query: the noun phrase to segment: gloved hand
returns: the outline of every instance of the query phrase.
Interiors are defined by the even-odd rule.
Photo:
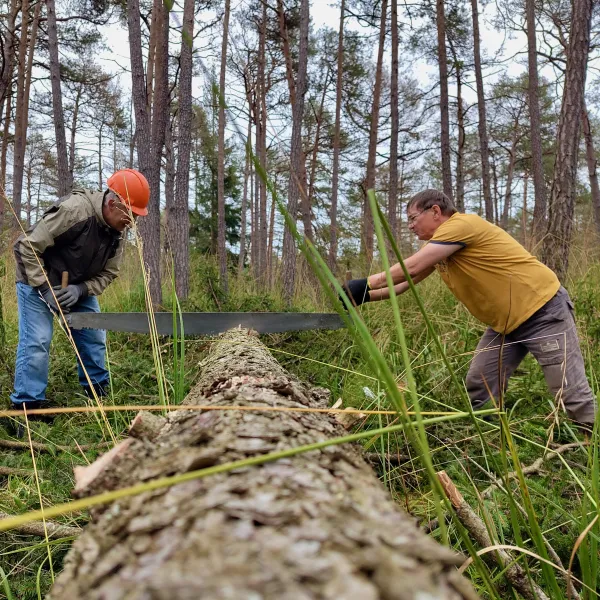
[[[38,292],[44,301],[50,308],[54,312],[58,313],[59,309],[54,296],[57,292],[59,288],[54,288],[54,295],[52,290],[49,285],[46,283],[36,288]]]
[[[347,281],[342,287],[347,296],[358,306],[366,302],[370,301],[368,281],[366,277],[361,279],[355,279]]]
[[[87,286],[84,282],[79,284],[74,284],[68,285],[66,288],[62,288],[55,292],[60,307],[64,309],[69,309],[77,303],[80,298],[85,298],[88,294]]]

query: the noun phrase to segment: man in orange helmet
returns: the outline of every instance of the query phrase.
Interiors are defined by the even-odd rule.
[[[44,407],[48,378],[49,350],[53,332],[53,316],[61,312],[100,312],[97,298],[118,275],[124,247],[124,231],[132,225],[132,219],[146,215],[150,192],[147,180],[140,172],[132,169],[116,171],[108,180],[106,191],[73,190],[72,194],[53,205],[32,228],[18,238],[14,245],[16,264],[17,295],[19,315],[19,340],[16,363],[14,391],[10,398],[15,409]],[[105,367],[105,331],[84,329],[71,331],[82,362],[78,364],[79,380],[88,396],[93,396],[90,382],[97,394],[105,396],[110,375]],[[62,275],[68,272],[68,286],[61,288]]]

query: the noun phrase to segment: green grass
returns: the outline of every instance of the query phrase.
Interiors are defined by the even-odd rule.
[[[536,535],[543,534],[567,567],[578,536],[599,512],[592,499],[598,498],[598,450],[576,450],[544,464],[541,473],[510,482],[511,495],[497,489],[485,500],[476,494],[490,485],[489,473],[500,476],[520,465],[528,465],[538,458],[548,440],[549,397],[539,366],[528,357],[512,379],[504,402],[512,436],[502,439],[498,429],[483,427],[484,445],[469,419],[439,423],[426,427],[428,452],[434,470],[445,469],[468,502],[482,515],[487,515],[498,543],[516,545],[541,554]],[[333,402],[341,397],[345,405],[360,408],[390,408],[391,400],[361,352],[360,345],[347,329],[331,332],[305,332],[264,336],[264,340],[284,367],[308,382],[331,390]],[[51,445],[69,445],[73,451],[35,454],[44,507],[70,501],[73,484],[73,467],[94,459],[98,451],[78,452],[75,443],[88,444],[109,439],[93,415],[60,415],[52,426],[36,423],[31,426],[34,439]],[[415,300],[405,293],[397,300],[420,408],[423,412],[465,408],[430,332],[426,329]],[[38,599],[51,585],[50,563],[58,574],[70,540],[50,542],[49,549],[42,539],[9,532],[0,535],[0,598]],[[118,404],[160,404],[160,397],[151,340],[143,335],[109,334],[109,354],[113,394],[106,402]],[[455,300],[434,275],[418,287],[449,363],[461,383],[482,328]],[[399,466],[382,466],[377,470],[401,506],[423,522],[434,518],[439,507],[432,494],[431,483],[414,447],[410,446],[404,430],[379,437],[368,450],[408,455],[410,459]],[[226,299],[219,290],[216,263],[209,258],[194,256],[190,299],[181,304],[181,310],[286,310],[280,295],[260,292],[249,275],[230,282],[230,296]],[[575,301],[588,373],[595,386],[600,364],[600,271],[594,268],[568,286]],[[13,515],[40,508],[30,452],[2,451],[2,465],[27,470],[31,475],[0,478],[0,510]],[[400,384],[408,385],[403,353],[389,302],[361,307],[360,311],[376,345]],[[79,390],[73,353],[64,335],[57,331],[53,344],[48,397],[65,406],[86,404]],[[17,337],[17,317],[10,257],[6,274],[0,277],[6,342],[0,349],[0,386],[4,406],[8,406]],[[187,390],[197,376],[197,364],[208,348],[206,339],[186,340],[183,365],[174,361],[172,340],[158,338],[168,390]],[[104,311],[144,311],[144,288],[134,256],[126,261],[124,273],[100,299]],[[597,559],[600,530],[598,520],[582,543],[573,563],[573,574],[595,590],[600,584]],[[564,580],[553,569],[543,569],[537,559],[521,556],[533,578],[554,598],[566,597]],[[296,294],[294,310],[329,310],[328,303],[309,283]],[[379,415],[360,423],[354,431],[377,429],[399,423],[393,415]],[[134,413],[109,413],[107,418],[116,436],[124,433]],[[449,542],[457,551],[468,552],[456,524],[450,521],[447,534]],[[489,571],[499,598],[513,597],[497,568]],[[486,596],[481,570],[472,565],[466,572],[482,596]],[[570,442],[573,434],[564,425],[552,434],[555,441]],[[535,524],[521,516],[515,504],[526,507],[528,494]],[[66,523],[84,525],[88,515],[81,513],[60,518]],[[169,281],[165,289],[165,309],[170,310],[174,302]],[[441,541],[444,533],[438,527],[431,534]],[[415,402],[406,394],[409,409]],[[0,438],[7,436],[0,423]]]

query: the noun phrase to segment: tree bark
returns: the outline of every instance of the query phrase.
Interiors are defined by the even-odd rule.
[[[247,221],[248,199],[249,180],[251,168],[251,158],[250,151],[251,147],[252,125],[252,117],[249,113],[245,150],[245,158],[244,179],[242,197],[241,213],[240,236],[240,248],[238,260],[238,275],[242,274],[244,269]],[[251,188],[251,180],[250,182],[250,190]]]
[[[510,210],[512,202],[512,188],[516,156],[516,151],[519,138],[518,134],[519,120],[518,115],[515,119],[511,141],[511,146],[509,152],[509,159],[507,169],[506,187],[505,194],[502,218],[501,219],[501,227],[505,230],[507,230]]]
[[[585,142],[586,152],[586,159],[589,177],[593,209],[597,234],[600,236],[600,188],[598,180],[597,167],[597,161],[587,109],[584,102],[582,116],[582,128]]]
[[[225,472],[126,498],[92,511],[94,520],[75,541],[49,595],[49,600],[123,600],[127,598],[232,599],[262,598],[266,600],[334,598],[349,599],[441,598],[454,600],[478,598],[468,582],[454,568],[464,560],[424,535],[388,495],[355,444],[318,449],[274,462]],[[261,455],[291,447],[323,441],[346,433],[330,414],[309,412],[188,411],[184,409],[170,415],[141,440],[129,438],[107,456],[76,474],[82,495]],[[183,404],[297,407],[326,408],[328,395],[324,390],[312,389],[288,375],[256,337],[243,330],[232,330],[216,341],[203,364],[203,375]]]
[[[4,125],[2,137],[2,145],[0,157],[0,183],[2,190],[6,190],[6,179],[7,157],[9,141],[9,135],[11,118],[12,100],[13,93],[10,89],[6,99],[6,110],[4,120]],[[2,203],[4,206],[4,201]]]
[[[308,37],[310,16],[309,11],[309,0],[301,0],[300,11],[299,48],[298,69],[295,90],[295,102],[292,108],[292,124],[290,166],[290,175],[288,187],[288,201],[287,210],[291,218],[295,220],[297,215],[300,198],[306,194],[306,179],[302,180],[304,153],[302,147],[302,128],[304,112],[305,96],[307,89]],[[293,235],[286,225],[284,232],[282,255],[282,263],[283,295],[288,307],[292,302],[295,290],[296,268],[296,247]]]
[[[397,0],[391,0],[391,59],[392,63],[391,76],[391,125],[390,148],[389,192],[387,217],[390,228],[392,232],[396,231],[397,211],[398,179],[398,146],[399,128],[398,95],[398,72],[399,68],[398,47],[399,42],[397,16]]]
[[[436,0],[436,16],[438,47],[438,57],[440,80],[440,111],[441,133],[441,155],[443,191],[449,198],[453,198],[451,167],[450,129],[449,120],[448,70],[447,61],[444,4],[444,0]]]
[[[2,50],[3,50],[2,70],[0,73],[0,114],[4,113],[5,103],[9,96],[12,84],[12,79],[14,64],[14,50],[13,46],[15,37],[15,26],[16,16],[19,9],[16,0],[11,0],[6,19],[6,34]]]
[[[293,74],[293,67],[288,32],[285,19],[285,14],[283,0],[277,0],[277,11],[279,26],[279,30],[286,67],[286,76],[290,98],[290,103],[293,112],[296,101],[296,84]],[[300,204],[305,236],[312,242],[315,241],[312,230],[311,211],[311,199],[310,194],[301,193]],[[306,189],[307,174],[306,169],[306,157],[304,151],[301,145],[302,157],[300,163],[300,171],[297,175],[302,183],[303,189]]]
[[[337,220],[339,175],[340,145],[341,115],[342,93],[344,46],[344,30],[345,8],[345,0],[341,0],[340,15],[340,21],[338,39],[337,73],[336,84],[336,98],[333,153],[332,192],[330,214],[330,242],[328,258],[329,268],[335,273],[337,257],[338,236],[337,235]]]
[[[59,55],[58,50],[58,41],[56,21],[55,0],[46,0],[47,12],[48,46],[50,61],[50,66],[54,127],[55,131],[58,178],[58,187],[57,192],[59,197],[67,196],[72,190],[73,181],[69,169],[62,98]]]
[[[267,171],[266,132],[267,119],[266,106],[266,96],[267,92],[266,79],[266,48],[267,26],[267,5],[264,1],[259,30],[259,41],[257,85],[257,117],[259,125],[257,129],[259,162],[263,173],[257,173],[257,183],[259,193],[256,200],[258,205],[257,239],[258,243],[258,278],[264,283],[269,279],[266,267],[267,263],[267,189],[264,175]]]
[[[534,242],[542,238],[545,229],[547,207],[546,192],[546,187],[544,179],[542,143],[541,138],[541,122],[539,100],[539,83],[537,63],[537,48],[535,14],[535,0],[526,0],[526,12],[528,47],[528,103],[529,111],[533,178],[534,188],[533,234]]]
[[[448,39],[456,73],[457,105],[457,120],[458,136],[456,156],[456,194],[455,203],[456,207],[459,212],[464,212],[464,196],[465,192],[464,185],[464,160],[465,138],[465,126],[464,119],[465,115],[462,96],[462,73],[463,65],[451,40]]]
[[[193,68],[192,61],[194,17],[195,0],[185,0],[184,5],[182,36],[180,58],[178,120],[178,144],[175,198],[171,213],[168,218],[168,227],[170,232],[174,263],[176,292],[180,299],[188,298],[189,290],[189,183],[192,119],[192,76]]]
[[[24,108],[25,100],[24,92],[26,75],[26,63],[28,43],[29,23],[29,0],[21,0],[21,18],[20,35],[18,49],[17,72],[17,90],[15,110],[15,134],[13,156],[13,207],[16,215],[20,218],[22,206],[22,193],[24,170],[26,135],[26,126],[23,121],[27,118]]]
[[[77,127],[79,111],[79,107],[84,84],[82,83],[78,87],[74,102],[71,124],[71,132],[69,148],[69,172],[73,178],[75,159],[76,150],[75,146],[76,142]]]
[[[548,233],[544,239],[543,250],[543,260],[558,276],[564,284],[567,275],[574,214],[574,201],[582,109],[583,105],[588,54],[589,53],[592,0],[581,0],[573,3],[573,8],[563,96],[557,136],[557,152],[549,210]]]
[[[478,105],[478,127],[480,146],[483,191],[486,221],[494,222],[494,208],[492,199],[490,178],[489,147],[487,131],[487,122],[481,62],[480,40],[478,10],[478,0],[471,0],[472,10],[474,48],[474,60]]]
[[[218,138],[218,175],[217,179],[218,197],[218,240],[217,249],[221,287],[224,293],[228,294],[227,257],[225,234],[226,236],[225,217],[225,115],[225,84],[230,8],[230,0],[225,0],[222,42],[219,88]]]
[[[152,122],[150,116],[142,53],[139,0],[129,0],[127,4],[127,12],[132,80],[132,91],[136,123],[135,136],[139,169],[149,182],[151,192],[147,216],[139,220],[137,226],[143,241],[143,258],[150,280],[150,293],[152,302],[156,307],[162,300],[160,269],[160,170],[166,123],[167,91],[166,79],[167,75],[166,53],[168,52],[168,13],[163,3],[159,3],[159,9],[153,13],[152,18],[160,20],[156,23],[158,30],[156,76],[156,89],[154,96]],[[159,68],[159,61],[163,66]]]
[[[372,262],[374,243],[374,224],[367,192],[375,189],[376,173],[376,158],[382,78],[383,57],[385,46],[385,42],[387,11],[387,0],[382,0],[378,52],[373,98],[369,136],[369,142],[366,175],[363,193],[363,205],[361,247],[368,265]]]

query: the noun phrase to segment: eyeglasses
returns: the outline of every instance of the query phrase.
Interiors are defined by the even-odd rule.
[[[430,210],[431,206],[430,208],[427,208],[414,215],[408,216],[407,220],[409,225],[415,224],[414,223],[420,215],[429,210]]]

